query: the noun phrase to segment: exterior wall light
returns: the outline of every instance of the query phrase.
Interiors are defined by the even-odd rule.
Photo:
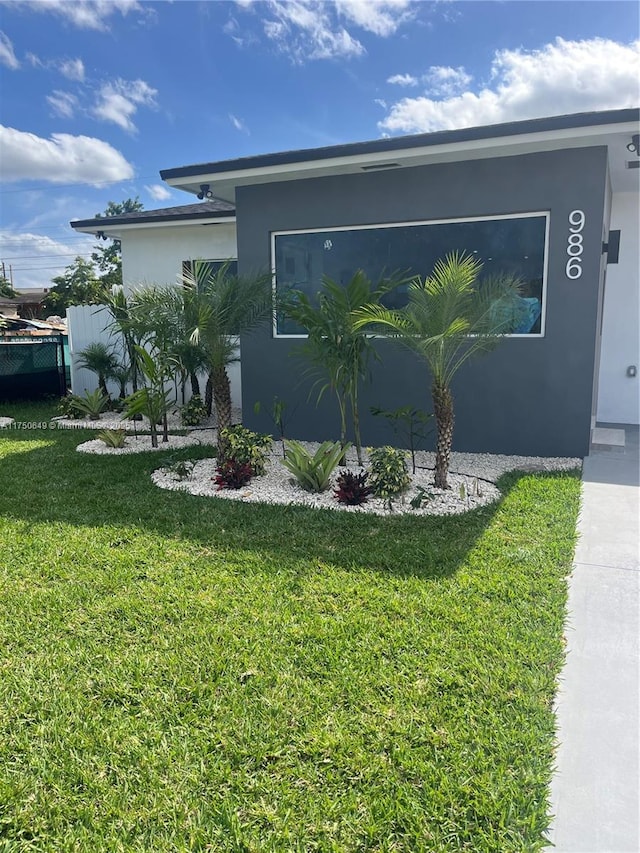
[[[640,134],[635,134],[631,137],[631,141],[626,145],[628,152],[635,153],[640,157]]]
[[[212,199],[214,196],[209,184],[201,184],[200,187],[200,191],[197,195],[198,200],[202,200],[206,197],[208,199]]]

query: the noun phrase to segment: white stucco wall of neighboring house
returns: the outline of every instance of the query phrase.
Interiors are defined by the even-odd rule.
[[[121,237],[122,250],[123,280],[126,291],[143,284],[175,284],[182,270],[182,261],[197,259],[219,260],[237,257],[236,228],[235,223],[203,224],[194,221],[187,224],[160,223],[148,228],[123,229]]]
[[[605,287],[598,393],[597,420],[602,422],[638,424],[640,420],[640,278],[639,274],[640,254],[640,226],[639,197],[637,192],[613,193],[611,213],[610,230],[621,230],[619,264],[608,264]],[[636,377],[627,376],[627,369],[633,365],[636,369]]]

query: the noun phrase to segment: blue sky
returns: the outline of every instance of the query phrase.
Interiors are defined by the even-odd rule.
[[[69,219],[91,217],[114,201],[137,195],[148,209],[194,202],[194,197],[169,189],[159,180],[159,169],[253,154],[557,114],[639,105],[638,5],[634,2],[568,0],[487,2],[413,2],[409,0],[258,0],[153,3],[134,0],[0,0],[0,260],[12,266],[15,287],[44,287],[78,254],[89,254],[93,242],[71,232]]]

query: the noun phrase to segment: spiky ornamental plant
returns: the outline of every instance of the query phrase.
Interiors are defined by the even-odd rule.
[[[390,310],[374,304],[357,311],[357,329],[368,327],[382,331],[415,353],[427,363],[432,377],[431,392],[437,429],[437,441],[434,486],[448,490],[448,476],[454,424],[454,408],[450,382],[463,364],[475,355],[494,348],[502,336],[517,327],[521,314],[519,295],[520,280],[505,275],[484,279],[479,285],[477,280],[483,264],[466,253],[452,253],[437,262],[430,276],[415,279],[408,289],[408,304],[402,309]]]
[[[184,293],[184,302],[190,330],[189,342],[204,349],[217,422],[219,451],[222,457],[224,451],[221,435],[224,429],[231,425],[232,414],[231,391],[227,367],[239,359],[237,341],[238,335],[251,333],[272,314],[271,276],[266,274],[250,277],[231,276],[228,263],[213,272],[205,261],[193,261],[190,269],[181,276]],[[207,407],[210,414],[211,399]]]
[[[316,300],[312,301],[304,292],[293,290],[281,307],[285,314],[308,332],[308,338],[298,351],[310,365],[307,373],[314,381],[311,393],[316,392],[318,404],[327,390],[334,394],[339,407],[341,430],[340,440],[344,447],[347,442],[347,409],[351,411],[358,465],[362,465],[362,449],[358,400],[360,383],[366,378],[370,359],[376,356],[372,341],[356,324],[357,312],[367,306],[376,305],[381,297],[398,285],[397,281],[384,281],[373,287],[371,281],[362,270],[358,270],[345,286],[325,276]]]

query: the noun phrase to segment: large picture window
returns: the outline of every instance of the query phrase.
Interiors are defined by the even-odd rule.
[[[276,293],[281,297],[291,290],[304,291],[312,300],[319,289],[323,276],[344,284],[361,268],[374,283],[395,273],[403,277],[428,275],[437,260],[452,252],[467,252],[479,258],[484,263],[479,280],[480,286],[484,277],[500,273],[517,276],[522,280],[523,319],[515,335],[540,336],[544,333],[544,311],[546,291],[546,258],[548,213],[533,213],[507,216],[391,224],[332,229],[277,232],[272,233],[272,263]],[[275,334],[280,337],[303,336],[305,332],[289,319],[277,316]],[[405,305],[408,285],[403,285],[384,299],[389,308]]]

